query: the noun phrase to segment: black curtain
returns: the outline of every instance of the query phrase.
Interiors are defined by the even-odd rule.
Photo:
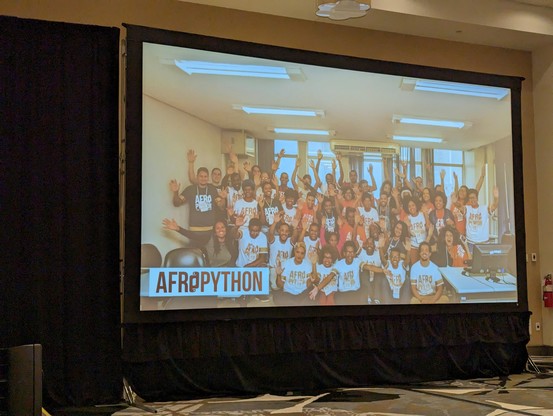
[[[503,376],[523,371],[528,357],[527,352],[529,312],[515,313],[398,315],[373,316],[188,322],[156,324],[125,324],[124,352],[125,374],[137,393],[145,399],[154,401],[173,400],[209,395],[278,393],[320,391],[328,388],[365,386],[379,384],[409,384],[423,381]]]
[[[2,240],[0,319],[0,347],[31,343],[42,343],[45,398],[61,405],[76,405],[118,401],[121,396],[119,273],[118,176],[118,53],[119,29],[0,17],[0,112]]]

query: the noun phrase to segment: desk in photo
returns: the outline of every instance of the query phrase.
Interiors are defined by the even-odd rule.
[[[457,303],[486,302],[517,302],[517,280],[515,276],[507,273],[499,273],[495,276],[500,280],[496,282],[486,278],[486,275],[472,275],[467,273],[463,274],[464,269],[460,267],[440,267],[439,269],[443,277],[447,288],[451,289],[454,298],[450,300]]]

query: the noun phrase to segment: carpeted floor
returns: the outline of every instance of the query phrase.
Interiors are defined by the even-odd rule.
[[[503,378],[442,381],[404,386],[378,386],[363,388],[347,388],[321,392],[311,395],[299,395],[291,393],[285,396],[265,395],[254,397],[233,397],[210,398],[176,402],[142,403],[138,397],[137,402],[155,410],[158,416],[188,415],[192,416],[209,415],[313,415],[343,416],[352,415],[410,415],[451,416],[548,415],[553,416],[553,358],[549,356],[538,357],[533,356],[528,366],[528,372]],[[138,408],[123,404],[122,406],[77,408],[67,408],[51,411],[51,416],[133,416],[153,414]]]
[[[475,416],[520,415],[553,415],[553,372],[539,374],[531,373],[510,376],[503,379],[482,379],[426,383],[419,385],[337,389],[310,396],[288,395],[284,396],[264,395],[252,398],[214,398],[175,402],[153,403],[144,403],[155,410],[159,416],[189,415],[272,415],[276,414],[293,415],[445,415]],[[114,416],[148,415],[145,411],[132,407],[115,412]]]

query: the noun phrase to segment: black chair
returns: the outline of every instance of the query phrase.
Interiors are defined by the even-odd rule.
[[[156,246],[150,243],[146,243],[141,245],[141,272],[147,272],[149,268],[154,268],[161,267],[162,263],[162,257],[160,252]]]
[[[208,263],[206,254],[201,248],[179,248],[169,251],[165,256],[163,267],[173,268],[184,267],[207,267]],[[164,300],[162,304],[162,309],[198,309],[213,308],[217,307],[217,296],[194,296],[192,297],[174,297]]]
[[[203,250],[199,248],[178,248],[172,250],[167,253],[165,257],[163,266],[171,268],[172,267],[206,267],[208,263],[207,258]]]

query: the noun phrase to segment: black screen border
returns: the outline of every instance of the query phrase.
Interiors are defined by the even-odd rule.
[[[147,323],[249,319],[279,319],[320,317],[455,314],[459,313],[474,314],[528,311],[523,181],[521,106],[522,77],[499,75],[377,60],[275,46],[174,31],[124,24],[127,30],[126,41],[124,171],[125,184],[124,205],[124,220],[123,323]],[[515,233],[517,261],[518,302],[467,304],[405,305],[370,305],[334,306],[329,308],[313,307],[286,307],[140,311],[140,277],[142,150],[142,49],[145,42],[217,52],[300,63],[319,66],[417,78],[422,78],[509,88],[511,92],[513,183],[518,195],[514,200]]]

